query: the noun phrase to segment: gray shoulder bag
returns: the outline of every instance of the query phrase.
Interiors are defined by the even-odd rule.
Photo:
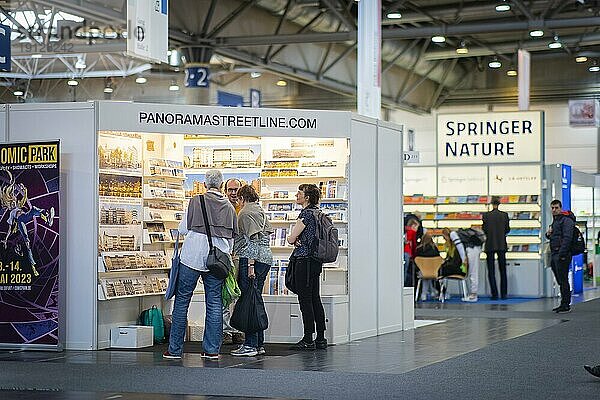
[[[200,198],[204,222],[209,243],[209,252],[206,264],[210,272],[218,279],[224,280],[228,275],[230,271],[233,267],[233,263],[230,255],[221,250],[213,244],[207,212],[204,195],[199,195]]]

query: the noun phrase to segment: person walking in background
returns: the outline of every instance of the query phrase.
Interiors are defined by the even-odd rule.
[[[320,295],[320,287],[319,276],[322,271],[322,263],[310,257],[316,235],[317,224],[314,212],[319,210],[318,205],[321,193],[318,187],[313,184],[301,184],[296,195],[296,203],[302,206],[302,210],[288,238],[288,243],[295,246],[289,261],[293,265],[297,294],[303,321],[304,335],[302,339],[291,348],[298,350],[327,349],[327,342],[324,333],[326,328],[325,321],[325,314]],[[316,328],[316,340],[313,341],[313,334]]]
[[[238,216],[239,233],[234,242],[234,252],[239,258],[239,270],[238,281],[243,296],[254,287],[259,292],[261,292],[272,264],[273,258],[270,246],[270,235],[273,231],[264,211],[258,202],[259,197],[254,188],[248,185],[243,185],[237,193],[238,200],[242,206]],[[245,340],[243,345],[230,352],[234,356],[252,356],[265,354],[264,343],[264,331],[250,333],[244,332]]]
[[[508,249],[506,237],[510,230],[508,213],[499,210],[500,198],[493,195],[491,202],[493,208],[491,211],[483,213],[483,230],[486,236],[485,247],[485,252],[487,257],[488,279],[490,284],[491,294],[491,300],[498,300],[498,290],[496,282],[495,269],[495,255],[497,255],[500,275],[500,296],[503,300],[507,298],[507,282],[506,259],[506,253]]]
[[[409,218],[405,227],[404,232],[404,286],[409,287],[413,286],[414,274],[413,260],[417,246],[417,235],[420,224],[417,218]]]
[[[220,191],[223,180],[221,172],[217,170],[208,170],[205,177],[206,194],[194,197],[190,200],[187,211],[179,226],[179,233],[186,235],[180,254],[180,268],[177,278],[175,299],[173,308],[168,350],[163,353],[163,357],[169,359],[178,359],[182,358],[184,336],[187,325],[187,316],[190,302],[198,280],[202,275],[205,297],[206,313],[204,334],[202,343],[203,349],[201,357],[211,360],[218,360],[220,348],[222,341],[222,288],[224,280],[219,279],[210,273],[206,265],[209,252],[209,244],[201,202],[203,197],[205,202],[207,218],[210,226],[213,245],[226,253],[231,253],[233,246],[233,240],[238,231],[237,219],[234,208],[228,200]]]
[[[230,343],[241,344],[244,342],[244,337],[243,333],[236,330],[230,325],[231,311],[235,305],[235,301],[228,306],[223,308],[223,344],[232,344]],[[235,210],[238,215],[242,207],[239,200],[238,191],[242,185],[241,180],[237,178],[230,178],[225,181],[224,189],[225,194]],[[239,271],[239,260],[236,255],[232,255],[232,259],[234,264],[235,270],[234,275]]]
[[[561,297],[561,304],[552,310],[557,313],[567,313],[571,311],[570,303],[571,301],[571,291],[568,278],[569,267],[571,260],[571,245],[572,237],[575,225],[575,221],[569,216],[573,213],[563,213],[562,208],[562,203],[556,199],[551,202],[551,209],[553,221],[545,235],[550,241],[551,259],[551,268],[556,280],[560,287]]]

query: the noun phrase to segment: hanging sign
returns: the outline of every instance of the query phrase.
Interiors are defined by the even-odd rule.
[[[59,141],[45,142],[0,144],[0,241],[0,346],[13,347],[29,346],[39,348],[59,346],[58,320],[59,272]]]
[[[442,114],[437,116],[437,146],[438,164],[478,164],[542,162],[541,140],[543,132],[543,112],[531,111],[522,112],[508,112],[457,114]]]
[[[127,0],[127,16],[128,26],[127,49],[128,54],[154,62],[168,62],[167,52],[168,48],[168,0]]]
[[[188,88],[209,88],[210,69],[207,67],[198,67],[194,66],[185,68],[184,86]]]
[[[11,27],[4,25],[0,25],[0,70],[10,72],[11,70]]]

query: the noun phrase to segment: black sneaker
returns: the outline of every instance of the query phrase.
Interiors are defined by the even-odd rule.
[[[571,312],[571,307],[567,305],[568,306],[560,306],[558,310],[555,312],[560,313],[567,313]]]
[[[327,347],[327,339],[325,338],[323,339],[316,339],[314,343],[315,343],[316,350],[317,349],[326,349]]]
[[[551,310],[556,313],[561,307],[560,305],[556,307]]]
[[[315,343],[313,342],[305,342],[304,340],[300,340],[300,341],[293,345],[290,349],[293,350],[314,350],[315,348]]]
[[[594,367],[587,365],[584,366],[584,367],[586,371],[593,375],[593,376],[598,377],[600,378],[600,365],[594,366]]]

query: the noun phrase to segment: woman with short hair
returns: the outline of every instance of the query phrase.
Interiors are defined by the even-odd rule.
[[[243,297],[253,287],[261,294],[267,276],[270,270],[273,259],[270,247],[270,236],[273,231],[264,211],[258,202],[259,196],[253,187],[249,185],[244,185],[237,192],[238,201],[241,207],[238,218],[239,235],[235,238],[234,247],[234,252],[239,258],[239,264],[238,283]],[[233,350],[230,354],[234,356],[253,356],[265,354],[264,343],[264,331],[250,333],[245,331],[245,342],[237,349]]]

